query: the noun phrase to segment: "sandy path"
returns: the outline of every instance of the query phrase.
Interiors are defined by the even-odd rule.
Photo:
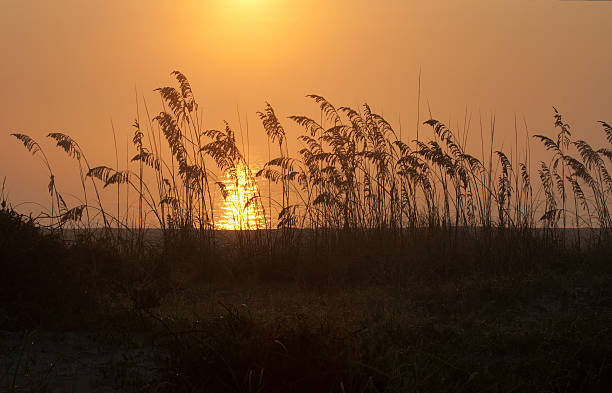
[[[122,347],[105,344],[94,333],[78,332],[59,333],[39,332],[12,332],[0,331],[0,390],[23,392],[36,391],[65,392],[104,392],[127,391],[143,388],[152,375],[154,367],[152,350],[138,343],[133,343],[128,347]]]

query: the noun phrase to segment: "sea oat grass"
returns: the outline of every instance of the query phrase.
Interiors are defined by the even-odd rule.
[[[458,132],[434,118],[417,125],[417,139],[410,141],[367,104],[359,108],[337,107],[320,95],[308,95],[320,108],[317,116],[281,116],[269,103],[257,114],[268,137],[269,159],[261,168],[251,168],[243,143],[227,121],[221,129],[208,129],[186,76],[174,71],[177,86],[157,89],[164,106],[152,117],[144,100],[133,125],[132,150],[121,169],[116,150],[115,166],[90,166],[79,143],[63,132],[48,136],[77,162],[83,201],[69,207],[57,187],[56,175],[40,144],[23,133],[12,134],[44,165],[49,174],[49,207],[37,218],[22,216],[7,203],[3,188],[0,215],[0,329],[93,330],[118,347],[139,338],[158,357],[147,380],[121,381],[131,390],[167,392],[328,392],[605,391],[610,385],[612,286],[610,146],[597,147],[579,138],[555,108],[553,126],[559,131],[554,138],[525,129],[525,147],[518,146],[518,125],[513,129],[516,147],[496,148],[496,117],[491,117],[488,136],[481,120],[481,152],[468,152],[467,129]],[[232,231],[220,230],[222,221],[214,207],[228,199],[238,202],[238,213]],[[528,139],[539,140],[550,154],[535,166]],[[302,129],[296,152],[290,149],[288,126]],[[111,185],[116,210],[102,203]],[[601,121],[607,142],[612,145],[612,127]],[[4,375],[1,384],[14,386]]]

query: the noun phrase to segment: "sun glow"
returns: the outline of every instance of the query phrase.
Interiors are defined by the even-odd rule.
[[[309,31],[304,20],[309,11],[304,3],[278,0],[217,0],[203,3],[190,17],[200,26],[193,37],[203,56],[210,56],[212,62],[220,61],[219,67],[222,74],[233,78],[244,73],[245,78],[260,78],[254,74],[257,70],[268,72],[272,69],[289,63],[300,50],[305,50],[308,43],[314,40],[315,33]]]
[[[220,229],[231,230],[252,230],[265,228],[265,219],[259,196],[256,181],[250,169],[243,165],[242,165],[227,172],[221,186],[223,191],[224,201],[222,207],[222,216],[219,225]]]

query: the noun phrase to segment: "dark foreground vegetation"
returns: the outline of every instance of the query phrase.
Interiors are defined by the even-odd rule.
[[[124,359],[103,383],[121,391],[198,392],[432,392],[499,391],[606,392],[612,385],[611,353],[612,281],[609,246],[586,250],[565,249],[527,234],[506,230],[493,230],[482,236],[441,230],[422,230],[400,239],[380,232],[335,237],[333,252],[304,248],[271,256],[260,253],[234,254],[229,250],[203,257],[185,242],[170,255],[160,252],[143,259],[120,253],[102,240],[80,241],[68,248],[55,235],[47,234],[6,207],[0,213],[3,249],[0,301],[1,330],[69,332],[96,332],[98,344],[129,348],[137,338],[153,359],[146,372]],[[1,384],[5,391],[53,391],[53,383],[14,356],[4,353]],[[18,353],[23,347],[4,348]]]
[[[607,165],[612,157],[609,147],[596,149],[583,140],[573,140],[569,126],[555,109],[556,137],[535,136],[551,154],[550,161],[537,164],[539,185],[532,181],[528,132],[525,146],[511,154],[493,150],[495,126],[492,118],[488,137],[480,129],[481,158],[466,153],[467,128],[457,135],[438,120],[426,121],[431,136],[406,143],[383,118],[366,106],[359,111],[335,107],[320,96],[310,96],[320,105],[321,121],[291,116],[307,133],[299,138],[303,146],[293,158],[282,124],[269,104],[259,116],[278,157],[252,172],[229,125],[223,130],[205,130],[190,86],[183,74],[175,73],[180,87],[159,89],[166,109],[150,120],[136,121],[133,142],[136,154],[126,167],[90,166],[80,145],[66,134],[53,133],[48,136],[77,162],[83,191],[82,203],[69,207],[57,186],[52,168],[40,144],[25,134],[14,134],[49,170],[49,209],[35,220],[15,212],[4,198],[0,214],[0,330],[25,332],[20,345],[3,345],[0,388],[9,391],[54,391],[55,381],[29,363],[25,344],[42,332],[94,332],[96,345],[118,348],[125,354],[116,364],[99,369],[100,383],[119,391],[192,392],[608,392],[612,384],[612,263],[610,200],[612,184]],[[233,196],[238,214],[233,232],[219,232],[214,205]],[[105,188],[117,196],[115,208],[106,208],[100,195]],[[141,362],[127,354],[135,347],[146,350],[149,360]],[[612,145],[612,127],[601,121],[605,137]],[[159,236],[152,242],[146,228],[153,226]],[[238,186],[254,191],[246,199]]]

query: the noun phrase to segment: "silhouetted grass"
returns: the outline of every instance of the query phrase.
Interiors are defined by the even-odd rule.
[[[133,139],[135,154],[126,167],[90,166],[80,145],[66,134],[53,133],[48,136],[78,164],[84,203],[69,208],[55,182],[56,176],[40,145],[26,134],[14,134],[32,154],[41,158],[49,173],[49,210],[36,220],[18,214],[3,200],[0,216],[0,245],[3,253],[0,283],[0,329],[84,329],[104,331],[108,341],[121,343],[134,334],[142,334],[159,356],[154,376],[141,391],[287,392],[534,391],[605,391],[610,384],[611,244],[610,200],[612,183],[608,170],[610,148],[595,149],[583,140],[572,140],[570,128],[555,108],[556,138],[534,135],[551,154],[550,161],[538,163],[537,177],[532,176],[528,142],[521,153],[508,154],[494,149],[495,119],[491,119],[488,152],[481,129],[481,158],[466,152],[467,130],[459,135],[437,120],[429,119],[430,136],[405,143],[386,120],[365,105],[358,110],[334,106],[321,96],[309,95],[320,107],[320,122],[304,116],[289,117],[307,132],[298,138],[302,147],[293,156],[281,121],[269,103],[258,115],[277,154],[257,172],[251,169],[228,122],[223,130],[206,130],[189,82],[177,71],[178,88],[159,88],[165,109],[154,117],[137,115]],[[264,228],[247,216],[240,219],[237,231],[219,231],[214,204],[242,190],[223,181],[225,175],[237,186],[241,177],[259,183],[259,189],[238,209],[262,212]],[[117,215],[102,204],[101,191],[116,185]],[[601,121],[606,138],[612,145],[612,128]],[[130,222],[130,202],[137,200],[135,216]]]

